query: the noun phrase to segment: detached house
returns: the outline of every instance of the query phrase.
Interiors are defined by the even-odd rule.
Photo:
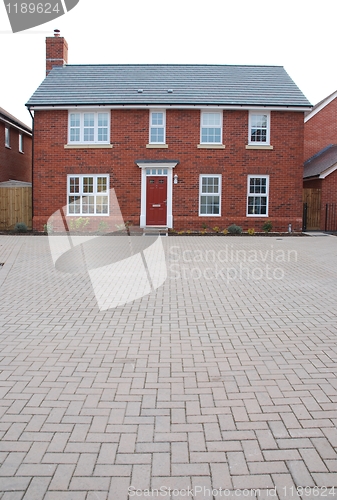
[[[13,228],[17,222],[24,222],[28,228],[32,227],[32,129],[2,108],[0,108],[0,218],[0,230]]]
[[[33,226],[40,231],[50,215],[64,206],[68,217],[109,217],[109,191],[114,189],[124,220],[141,227],[158,226],[180,229],[201,229],[205,224],[210,227],[218,226],[222,229],[233,223],[259,231],[266,220],[272,220],[274,230],[286,231],[290,223],[295,230],[302,227],[302,193],[304,113],[311,109],[311,105],[282,67],[244,66],[151,64],[125,65],[67,65],[68,46],[63,37],[55,36],[46,38],[47,76],[26,105],[34,114],[34,205]]]

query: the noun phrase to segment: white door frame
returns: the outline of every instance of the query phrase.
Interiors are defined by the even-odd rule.
[[[165,162],[137,161],[136,163],[141,169],[141,206],[140,223],[140,227],[146,227],[146,191],[147,185],[146,180],[147,176],[146,171],[148,169],[167,169],[167,174],[155,174],[158,175],[167,176],[167,222],[166,227],[173,228],[172,202],[173,182],[173,170],[178,163],[178,161]]]

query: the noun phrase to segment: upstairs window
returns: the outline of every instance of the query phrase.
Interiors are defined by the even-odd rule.
[[[70,112],[69,115],[69,139],[68,137],[69,144],[108,144],[110,138],[109,113],[105,112]]]
[[[202,216],[219,216],[220,214],[221,185],[221,175],[200,175],[199,198],[199,215]]]
[[[256,145],[270,145],[270,113],[250,112],[249,115],[249,144]]]
[[[96,175],[68,175],[68,215],[109,215],[109,176],[98,174]]]
[[[166,123],[165,111],[150,111],[150,136],[149,140],[150,144],[165,144],[165,139],[166,141],[165,134],[165,121]]]
[[[5,147],[11,148],[10,147],[10,131],[8,127],[5,127]]]
[[[248,178],[248,186],[247,209],[247,216],[268,216],[268,203],[269,181],[269,176],[265,176],[249,175]]]
[[[24,152],[23,145],[23,134],[20,133],[19,136],[19,152],[22,153]]]
[[[222,144],[222,112],[201,112],[201,138],[200,140],[201,144]]]

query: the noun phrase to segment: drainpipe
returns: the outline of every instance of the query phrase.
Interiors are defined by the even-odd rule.
[[[28,106],[28,110],[31,116],[32,120],[32,170],[31,168],[32,172],[32,232],[33,230],[33,224],[34,206],[34,198],[33,194],[34,186],[34,144],[34,116],[32,113],[30,108]]]

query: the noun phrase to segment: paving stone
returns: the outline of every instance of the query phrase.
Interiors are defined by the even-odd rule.
[[[337,473],[313,473],[312,476],[317,485],[323,488],[326,487],[330,488],[327,493],[331,497],[333,493],[336,497],[337,474]],[[335,488],[332,491],[331,488]]]
[[[15,452],[10,452],[3,463],[0,468],[0,476],[14,476],[16,473],[25,456],[25,453]]]
[[[130,479],[126,477],[119,477],[111,479],[111,482],[108,496],[108,500],[128,500],[129,496],[128,492],[129,487],[134,485],[130,485]]]
[[[91,476],[93,472],[97,459],[97,454],[93,453],[83,453],[79,454],[79,459],[78,459],[76,468],[74,472],[74,476]]]
[[[288,472],[285,462],[281,461],[268,461],[262,462],[264,461],[260,462],[253,462],[249,463],[249,471],[253,474],[271,474],[275,473],[279,474]]]
[[[212,487],[215,489],[219,490],[220,488],[225,489],[232,489],[233,485],[229,470],[228,464],[224,464],[211,463],[210,466],[211,471]]]
[[[213,491],[211,479],[210,477],[192,477],[192,488],[195,500],[213,500],[213,496],[212,491]],[[193,498],[192,493],[189,498]],[[186,493],[186,498],[188,498],[187,494],[189,494],[190,493]]]
[[[9,491],[25,491],[28,486],[31,479],[32,478],[26,477],[0,477],[0,491],[4,492]]]
[[[5,492],[1,498],[3,500],[22,500],[23,497],[25,492],[17,492],[11,491],[13,492]]]
[[[208,476],[210,472],[209,465],[204,463],[204,464],[200,463],[198,464],[172,464],[172,468],[171,466],[173,476]]]
[[[237,475],[242,475],[249,474],[244,454],[243,452],[228,452],[227,455],[229,465],[229,469],[230,473],[232,476]]]
[[[83,492],[47,492],[45,498],[45,500],[85,500],[86,496],[87,495],[85,491]]]
[[[151,465],[138,464],[134,464],[132,468],[132,485],[133,485],[138,489],[143,490],[148,489],[150,488],[151,480]]]
[[[243,490],[248,489],[270,489],[274,487],[274,484],[272,480],[270,475],[266,474],[255,474],[257,475],[237,476],[233,477],[233,485],[235,489]]]
[[[99,491],[103,490],[104,491],[108,491],[110,483],[110,478],[100,477],[78,476],[80,477],[73,477],[71,481],[69,486],[69,490],[80,491],[86,491],[95,490]]]
[[[132,434],[122,434],[120,438],[120,441],[118,447],[118,452],[121,453],[133,453],[135,450],[137,435],[136,433]]]
[[[189,455],[188,444],[185,442],[172,442],[171,445],[171,459],[172,463],[188,463],[189,461]]]
[[[170,461],[171,463],[170,453],[153,453],[152,458],[152,472],[153,476],[169,476],[170,474]],[[176,444],[181,444],[179,443],[173,443]]]
[[[272,474],[272,479],[274,483],[277,496],[280,500],[288,500],[288,499],[296,496],[297,498],[297,493],[296,486],[290,473],[280,474],[274,473],[276,474]]]
[[[309,472],[303,461],[297,460],[289,461],[288,460],[287,465],[292,476],[296,486],[314,486],[315,482]]]
[[[328,470],[326,466],[318,453],[315,449],[299,449],[299,451],[307,467],[310,472],[328,472]]]
[[[192,452],[195,451],[206,451],[206,445],[205,440],[204,433],[200,432],[190,432],[188,435],[189,450]]]
[[[33,477],[31,482],[23,498],[26,500],[43,500],[47,491],[50,481],[51,481],[51,477]]]
[[[67,490],[75,469],[75,465],[67,464],[59,464],[50,483],[49,490]]]

